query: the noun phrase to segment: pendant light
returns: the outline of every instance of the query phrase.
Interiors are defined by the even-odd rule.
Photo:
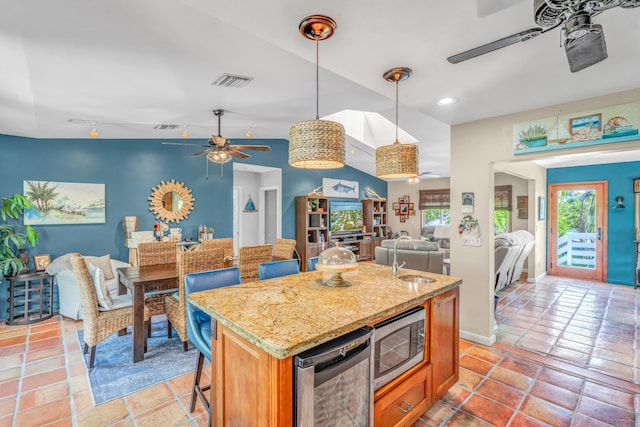
[[[331,38],[337,25],[335,21],[327,16],[319,15],[311,15],[301,20],[299,24],[299,31],[305,38],[316,41],[316,120],[304,121],[293,124],[290,128],[289,145],[289,163],[292,167],[312,169],[334,169],[343,167],[345,163],[345,129],[340,123],[326,120],[319,120],[319,63],[318,59],[319,41]]]
[[[380,147],[376,149],[376,176],[380,178],[411,178],[419,175],[418,170],[418,147],[413,144],[401,144],[398,140],[398,82],[409,78],[412,72],[411,68],[403,67],[399,67],[388,70],[383,74],[383,78],[388,81],[396,83],[396,127],[395,142],[390,145]]]

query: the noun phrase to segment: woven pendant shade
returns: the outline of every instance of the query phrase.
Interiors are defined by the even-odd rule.
[[[393,144],[377,148],[376,151],[376,176],[382,178],[408,178],[418,176],[418,147],[413,144],[402,144],[396,141]]]
[[[332,169],[344,167],[345,161],[345,131],[343,125],[336,122],[324,120],[312,120],[295,123],[291,126],[289,133],[289,164],[293,167],[299,168],[320,169]]]

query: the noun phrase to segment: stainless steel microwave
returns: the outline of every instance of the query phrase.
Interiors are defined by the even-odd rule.
[[[422,361],[424,357],[424,345],[426,321],[426,312],[424,307],[417,307],[380,323],[374,327],[374,390],[379,388]]]

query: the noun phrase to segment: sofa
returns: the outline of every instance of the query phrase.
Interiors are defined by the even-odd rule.
[[[82,310],[78,284],[70,263],[70,258],[71,254],[67,254],[53,260],[46,271],[54,277],[54,284],[58,285],[59,297],[59,308],[60,314],[66,317],[77,320],[82,319]],[[117,268],[128,267],[132,265],[122,261],[111,259],[109,255],[102,256],[84,256],[86,262],[102,269],[105,274],[106,283],[111,295],[114,296],[118,295]],[[106,272],[107,267],[111,273]]]
[[[535,237],[529,232],[525,230],[518,230],[508,233],[502,233],[495,236],[495,292],[499,290],[519,279],[524,269],[524,264],[530,253],[535,243]]]
[[[434,273],[443,274],[444,262],[444,252],[438,250],[438,246],[435,242],[431,242],[418,240],[415,241],[415,250],[412,242],[408,240],[402,240],[398,242],[397,258],[398,266],[405,262],[404,268],[417,270]],[[395,240],[391,239],[381,240],[381,245],[375,248],[375,263],[390,266],[393,264]]]
[[[445,258],[449,258],[450,240],[450,224],[439,224],[437,225],[424,225],[422,229],[420,238],[422,240],[434,242],[438,245],[438,247],[441,251],[445,251]]]

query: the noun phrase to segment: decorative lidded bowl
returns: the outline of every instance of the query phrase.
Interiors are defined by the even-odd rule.
[[[337,287],[346,287],[351,285],[342,278],[341,274],[344,272],[352,271],[358,268],[355,254],[351,251],[341,246],[335,246],[325,250],[319,254],[318,261],[316,268],[320,271],[331,273],[331,277],[326,280],[323,279],[322,283],[328,286]]]

